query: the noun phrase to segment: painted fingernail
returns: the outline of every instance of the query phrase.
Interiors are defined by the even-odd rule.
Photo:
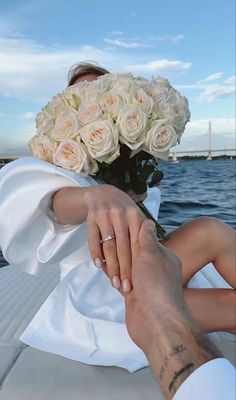
[[[129,279],[125,278],[122,283],[122,285],[123,291],[127,293],[128,291],[129,293],[131,289],[131,285]]]
[[[94,262],[96,267],[99,268],[103,267],[102,266],[102,263],[100,259],[98,258],[96,258]]]
[[[111,280],[112,284],[113,287],[117,289],[119,289],[121,285],[121,284],[120,280],[118,276],[113,276]]]

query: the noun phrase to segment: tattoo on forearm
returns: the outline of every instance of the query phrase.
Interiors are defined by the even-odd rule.
[[[174,385],[179,377],[185,372],[192,368],[193,367],[193,363],[190,363],[188,364],[184,367],[179,370],[180,371],[175,372],[174,376],[168,387],[170,393],[174,386]]]
[[[182,344],[179,345],[174,347],[173,347],[172,351],[164,358],[164,360],[163,364],[160,369],[159,375],[159,379],[162,380],[164,374],[168,365],[169,361],[173,356],[186,350],[185,346]]]

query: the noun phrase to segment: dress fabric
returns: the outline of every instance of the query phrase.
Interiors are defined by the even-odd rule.
[[[96,268],[90,256],[87,241],[87,226],[86,222],[80,225],[60,225],[56,220],[50,206],[51,198],[53,193],[63,187],[76,186],[85,187],[97,185],[96,181],[90,177],[84,178],[72,172],[32,157],[27,157],[8,164],[0,170],[0,244],[5,258],[11,265],[15,265],[31,274],[40,273],[43,269],[57,266],[60,270],[61,281],[46,300],[20,338],[25,343],[37,349],[53,353],[88,364],[110,366],[117,366],[125,368],[131,372],[148,365],[145,355],[133,342],[128,334],[125,323],[125,309],[123,297],[111,284],[104,272]],[[145,204],[157,219],[160,202],[160,192],[158,188],[151,188]]]
[[[210,400],[235,400],[235,388],[236,372],[234,366],[227,360],[223,358],[218,358],[209,361],[202,365],[191,373],[178,389],[172,400],[201,400],[205,399]]]

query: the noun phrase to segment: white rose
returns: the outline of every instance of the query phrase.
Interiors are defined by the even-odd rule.
[[[89,82],[85,81],[81,81],[66,88],[64,92],[63,91],[63,96],[67,105],[71,102],[72,107],[78,110],[79,106],[80,106],[86,101],[86,97],[85,96],[86,90],[89,86]]]
[[[73,170],[79,174],[83,174],[87,175],[94,172],[95,167],[97,170],[96,162],[92,162],[88,154],[84,145],[75,141],[71,140],[65,140],[59,144],[56,150],[53,155],[53,160],[54,164],[62,167],[66,169]]]
[[[95,80],[87,82],[88,84],[84,92],[84,101],[82,102],[89,103],[99,103],[100,100],[105,90],[106,89],[103,89],[100,83]]]
[[[44,111],[46,111],[55,121],[56,115],[57,117],[58,112],[61,108],[65,106],[65,103],[62,94],[57,94],[59,95],[54,96],[51,101],[47,103],[43,110]]]
[[[77,116],[77,112],[71,108],[67,107],[63,107],[57,115],[54,128],[52,129],[50,133],[50,137],[57,141],[62,141],[66,139],[71,139],[78,135],[79,125]]]
[[[45,161],[51,162],[52,164],[53,160],[53,153],[56,148],[56,144],[51,142],[49,138],[47,136],[41,135],[36,135],[32,137],[28,143],[28,145],[33,155],[34,156],[39,158]]]
[[[135,86],[135,82],[132,75],[133,74],[126,74],[116,74],[116,77],[113,79],[112,84],[112,88],[115,90],[119,91],[123,91],[127,93],[132,91]]]
[[[176,131],[179,137],[179,139],[184,131],[186,123],[190,120],[190,113],[188,105],[188,102],[186,98],[181,96],[177,91],[174,91],[167,102],[165,103],[163,102],[158,105],[159,109],[160,112],[163,117],[163,118],[167,118],[172,120],[172,124]]]
[[[95,159],[100,162],[105,162],[110,163],[116,159],[119,155],[118,132],[117,128],[110,119],[102,120],[90,123],[82,128],[79,133],[81,138],[86,145],[89,153],[93,159]]]
[[[147,118],[145,113],[138,107],[127,107],[120,111],[117,120],[117,125],[119,126],[120,134],[120,141],[128,146],[130,149],[135,150],[137,149],[144,143],[146,134],[147,126]]]
[[[103,93],[111,88],[112,83],[111,74],[104,74],[106,75],[99,76],[96,81],[97,87],[100,92]]]
[[[53,118],[44,110],[42,112],[38,113],[35,120],[36,124],[37,133],[38,135],[45,134],[52,128],[53,128],[54,124]]]
[[[113,89],[111,89],[111,90],[105,93],[101,100],[101,104],[103,109],[105,113],[109,113],[113,119],[116,119],[121,109],[131,101],[131,96],[127,93],[121,91],[117,91]]]
[[[156,103],[167,102],[174,89],[170,84],[168,80],[163,78],[157,77],[159,78],[154,79],[151,81],[149,86],[147,86],[146,90],[145,90],[148,95],[153,97],[153,98]]]
[[[79,108],[77,116],[78,116],[78,119],[81,125],[85,125],[92,122],[101,117],[103,113],[101,108],[100,107],[97,103],[94,103],[90,104],[85,104]]]
[[[170,121],[166,120],[159,120],[154,122],[151,128],[147,133],[146,139],[144,144],[143,149],[144,150],[152,155],[157,158],[164,159],[168,156],[169,149],[177,144],[177,135]]]
[[[152,98],[146,94],[146,93],[142,88],[138,88],[140,89],[134,91],[134,100],[147,115],[149,116],[151,115],[154,104],[154,102]]]
[[[81,98],[77,95],[71,92],[69,92],[65,91],[62,96],[63,98],[64,103],[68,106],[76,110],[78,110],[79,107],[81,102]]]

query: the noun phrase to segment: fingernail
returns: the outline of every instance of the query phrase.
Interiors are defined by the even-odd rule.
[[[113,287],[117,289],[119,289],[121,285],[121,284],[120,280],[118,276],[113,276],[111,280],[112,284]]]
[[[131,289],[131,285],[129,279],[125,278],[122,283],[122,285],[123,291],[127,293],[128,291],[129,293]]]
[[[103,267],[102,266],[102,263],[100,259],[98,258],[96,258],[94,262],[96,267],[99,268]]]
[[[149,221],[146,222],[146,229],[151,230],[149,231],[154,232],[156,227],[155,226],[154,222],[153,222],[149,220]]]

